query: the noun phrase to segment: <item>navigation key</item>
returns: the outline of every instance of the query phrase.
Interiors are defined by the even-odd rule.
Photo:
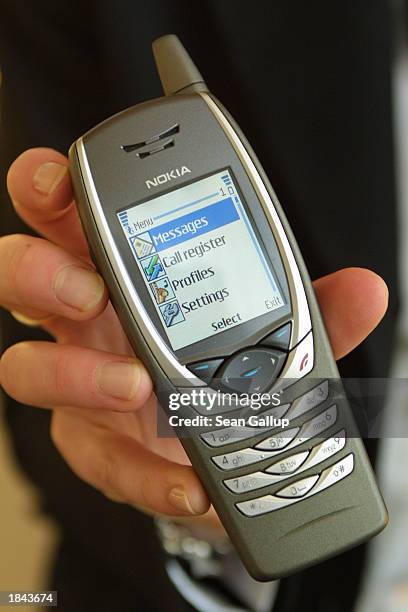
[[[222,385],[234,390],[247,393],[262,393],[272,386],[273,382],[281,370],[284,362],[286,358],[286,354],[278,350],[263,348],[254,348],[245,350],[226,361],[220,372],[221,381]]]
[[[284,350],[289,350],[290,341],[291,337],[291,321],[285,325],[277,329],[260,341],[260,344]]]
[[[208,384],[212,379],[216,371],[220,367],[224,360],[222,359],[212,359],[208,360],[199,362],[188,365],[187,364],[187,368],[196,376]]]

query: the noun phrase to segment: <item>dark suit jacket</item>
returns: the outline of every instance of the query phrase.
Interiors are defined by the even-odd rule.
[[[313,278],[345,266],[367,266],[385,277],[392,294],[387,318],[368,340],[339,365],[344,376],[386,376],[389,366],[396,310],[396,236],[390,94],[390,14],[387,0],[347,0],[340,2],[289,0],[285,2],[223,0],[130,2],[86,1],[25,3],[18,0],[0,0],[0,65],[4,74],[1,95],[1,233],[28,231],[11,210],[4,187],[7,166],[24,149],[45,144],[65,152],[72,141],[100,120],[126,107],[162,94],[149,46],[154,38],[170,31],[179,35],[204,75],[210,88],[231,112],[254,147],[279,196],[299,242]],[[181,610],[183,605],[164,574],[162,554],[150,520],[130,509],[111,503],[73,476],[48,441],[49,414],[7,401],[7,417],[20,464],[42,491],[45,510],[57,519],[65,535],[53,580],[63,590],[61,610]],[[276,609],[342,612],[350,610],[358,587],[365,549],[361,547],[282,582]],[[23,328],[2,312],[4,346],[26,337],[44,337],[41,332]]]

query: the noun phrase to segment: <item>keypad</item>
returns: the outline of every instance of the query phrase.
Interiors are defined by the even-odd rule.
[[[346,433],[344,429],[343,429],[334,436],[329,438],[313,448],[307,461],[307,468],[312,467],[324,461],[328,458],[332,456],[344,448],[346,441]]]
[[[283,478],[287,478],[294,472],[302,472],[324,461],[344,448],[346,442],[345,437],[346,433],[344,429],[337,433],[335,437],[330,438],[315,446],[310,451],[306,451],[307,457],[302,462],[301,457],[303,453],[299,453],[295,455],[291,455],[281,460],[266,468],[266,472],[274,474],[280,474]],[[286,462],[290,464],[299,463],[298,467],[290,472],[285,470]]]
[[[293,441],[300,429],[301,428],[297,427],[286,430],[284,430],[269,437],[258,444],[257,444],[255,448],[263,450],[275,451],[281,451]]]
[[[243,502],[237,503],[236,506],[246,517],[253,517],[278,510],[298,501],[297,499],[290,499],[280,498],[276,496],[269,495],[257,498]]]
[[[309,455],[309,451],[305,451],[284,458],[279,461],[275,463],[267,469],[268,473],[280,475],[289,475],[297,471],[304,462]]]
[[[217,466],[224,470],[228,470],[241,467],[264,460],[274,454],[280,453],[285,449],[297,446],[323,432],[330,427],[336,422],[337,414],[337,407],[334,405],[329,408],[306,423],[300,429],[299,427],[281,431],[269,437],[258,444],[253,448],[247,448],[222,455],[212,457]],[[297,435],[300,430],[300,436]]]
[[[217,430],[201,434],[201,438],[210,446],[215,447],[219,447],[255,437],[270,430],[270,427],[258,427],[254,425],[245,427],[227,427]],[[289,404],[278,406],[262,413],[261,412],[260,418],[271,417],[278,419],[283,417],[289,408]],[[253,416],[258,416],[252,412],[251,410]]]
[[[316,493],[326,489],[330,487],[347,476],[353,471],[354,467],[354,455],[351,453],[337,463],[329,467],[323,471],[317,484],[314,492]]]
[[[259,420],[263,419],[270,416],[276,419],[279,419],[285,416],[291,404],[282,404],[280,405],[260,413],[256,413],[254,410],[250,410],[252,417],[257,417],[257,421],[259,424]],[[255,428],[257,428],[257,425],[252,425],[248,422],[248,426]]]
[[[304,395],[296,399],[292,404],[287,416],[291,419],[296,418],[311,410],[327,399],[328,395],[328,380],[322,382]]]
[[[315,466],[333,456],[344,448],[346,440],[345,437],[346,433],[344,428],[334,436],[315,446],[309,451],[304,451],[284,458],[274,463],[265,469],[265,472],[257,472],[225,480],[224,483],[232,492],[239,494],[271,485],[286,480],[294,475],[305,471],[310,468]]]
[[[238,477],[225,480],[224,483],[228,489],[237,494],[245,493],[270,485],[275,484],[277,480],[274,476],[263,472],[257,472]]]
[[[292,498],[299,498],[305,496],[313,487],[316,483],[319,478],[319,475],[312,475],[314,476],[307,477],[297,481],[287,486],[276,493],[277,497]]]
[[[335,404],[308,421],[302,426],[299,437],[294,441],[296,445],[308,440],[322,433],[335,424],[337,417],[337,407]]]
[[[233,494],[242,495],[282,483],[281,488],[275,493],[236,503],[236,507],[248,517],[255,516],[270,512],[307,498],[333,485],[351,472],[354,465],[354,456],[350,454],[325,470],[294,480],[297,475],[316,466],[337,454],[346,446],[345,429],[338,430],[335,435],[323,440],[317,440],[312,448],[305,449],[298,452],[287,452],[314,438],[322,438],[327,430],[331,429],[337,421],[338,415],[337,404],[331,404],[304,422],[287,429],[280,429],[255,443],[247,443],[253,438],[267,434],[274,428],[250,426],[246,420],[246,427],[228,427],[200,434],[203,441],[213,448],[222,448],[231,444],[246,440],[246,447],[238,450],[213,456],[212,461],[225,473],[263,462],[263,467],[255,471],[224,479],[224,484]],[[261,419],[269,415],[275,418],[287,417],[291,420],[296,419],[324,404],[329,396],[329,384],[327,380],[321,382],[291,403],[278,406],[257,415]],[[254,411],[249,410],[243,418],[254,415]],[[288,479],[293,480],[288,484],[283,483]],[[276,456],[281,454],[286,454],[281,458]]]
[[[334,424],[337,418],[337,407],[334,405],[304,424],[301,428],[294,428],[290,430],[285,430],[280,433],[270,437],[257,444],[255,448],[263,450],[280,451],[286,447],[293,448],[299,445],[317,435],[322,433]],[[280,444],[280,436],[283,442]],[[297,435],[300,429],[299,437]]]
[[[267,432],[270,428],[265,427],[265,428],[254,429],[253,427],[228,427],[216,431],[203,433],[201,437],[209,446],[216,447],[222,446],[238,442],[250,438],[252,438],[263,433]]]
[[[235,469],[261,461],[269,457],[269,453],[250,448],[246,448],[241,450],[213,457],[214,462],[220,469],[227,470]]]
[[[329,428],[334,425],[337,419],[337,405],[333,405],[308,421],[303,426],[282,430],[260,442],[253,448],[246,448],[236,451],[213,457],[213,460],[217,466],[224,470],[228,470],[241,467],[255,463],[276,454],[295,447],[322,433]],[[215,447],[223,445],[220,439],[224,435],[232,435],[231,431],[224,430],[217,430],[221,432],[218,438],[216,432],[201,434],[204,438],[206,442]],[[251,429],[245,428],[243,432],[249,436],[251,435]],[[237,438],[230,440],[237,443]]]
[[[236,493],[243,493],[270,485],[274,484],[282,479],[284,473],[286,478],[290,477],[305,460],[309,453],[310,452],[306,451],[281,461],[282,465],[280,466],[281,472],[278,472],[276,466],[274,472],[270,473],[262,472],[257,472],[238,477],[225,480],[224,483],[230,490]]]
[[[354,455],[351,453],[319,474],[313,476],[296,482],[291,485],[280,490],[274,495],[268,495],[243,502],[239,502],[235,505],[245,516],[252,517],[271,512],[308,498],[332,486],[345,478],[351,474],[354,468]],[[294,487],[293,494],[297,492],[300,482],[300,490],[305,484],[306,480],[306,490],[301,496],[297,495],[290,496],[290,486]],[[286,491],[287,496],[283,498],[282,494]],[[311,480],[315,477],[315,481]]]

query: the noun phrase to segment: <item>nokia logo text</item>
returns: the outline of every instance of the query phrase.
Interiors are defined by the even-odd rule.
[[[179,169],[180,168],[173,169],[169,171],[159,175],[150,180],[146,180],[145,183],[148,189],[151,189],[152,187],[156,187],[169,181],[183,176],[184,174],[191,173],[191,171],[187,166],[183,166]]]

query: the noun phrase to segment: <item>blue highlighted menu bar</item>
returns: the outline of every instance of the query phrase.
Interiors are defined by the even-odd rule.
[[[231,198],[230,197],[216,203],[170,221],[149,230],[150,239],[156,251],[161,251],[224,226],[233,222],[239,220],[239,215]]]

